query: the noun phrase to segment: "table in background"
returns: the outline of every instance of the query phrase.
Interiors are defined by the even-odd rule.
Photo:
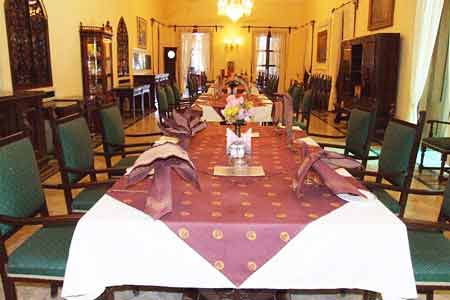
[[[148,104],[149,111],[152,107],[152,103],[151,99],[152,99],[150,92],[151,91],[150,84],[142,85],[122,84],[124,85],[119,85],[113,88],[113,91],[119,100],[120,108],[121,112],[124,113],[124,102],[126,98],[128,98],[132,107],[133,117],[134,119],[136,116],[136,98],[140,98],[141,106],[141,111],[144,116],[145,112],[145,101],[146,95],[149,99]]]

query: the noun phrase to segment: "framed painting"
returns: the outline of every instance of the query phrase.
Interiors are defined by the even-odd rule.
[[[371,31],[392,26],[393,25],[395,5],[395,0],[370,0],[369,5],[369,12],[368,29]]]
[[[141,49],[147,49],[147,20],[143,18],[139,17],[137,17],[137,47]]]
[[[319,32],[318,31],[317,40],[317,63],[326,63],[327,61],[327,50],[328,34],[328,30],[324,30]]]

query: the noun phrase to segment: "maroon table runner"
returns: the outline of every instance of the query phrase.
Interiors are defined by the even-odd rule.
[[[292,183],[300,162],[300,156],[288,148],[285,142],[287,137],[272,127],[251,126],[255,132],[259,132],[261,137],[253,139],[251,165],[262,165],[266,173],[266,177],[212,177],[214,166],[228,164],[228,159],[225,153],[226,135],[224,126],[210,124],[208,128],[193,138],[188,151],[197,170],[202,191],[197,191],[192,185],[185,182],[172,172],[173,194],[173,211],[161,219],[169,228],[237,286],[241,285],[249,276],[260,268],[275,255],[308,224],[343,205],[344,201],[333,195],[323,184],[319,176],[312,171],[307,176],[303,193],[299,200],[293,191]],[[108,192],[111,196],[135,208],[143,210],[148,193],[153,181],[149,179],[129,188],[136,193]],[[126,179],[122,179],[113,187],[113,191],[123,189]],[[296,132],[298,137],[304,133]]]

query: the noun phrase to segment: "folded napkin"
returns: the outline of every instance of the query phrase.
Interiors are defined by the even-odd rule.
[[[166,143],[151,148],[140,155],[133,166],[127,169],[126,180],[126,186],[127,188],[143,180],[152,172],[154,173],[153,177],[153,181],[149,196],[146,200],[144,211],[155,219],[159,219],[172,211],[172,194],[171,169],[175,170],[178,175],[186,181],[193,184],[200,191],[200,186],[195,168],[186,151],[178,145],[171,143]]]
[[[304,186],[304,181],[307,174],[311,168],[315,170],[321,178],[324,183],[331,191],[334,195],[343,194],[347,194],[365,197],[365,195],[360,192],[358,188],[351,183],[347,178],[339,174],[335,170],[336,168],[351,167],[359,167],[360,165],[355,161],[342,155],[324,150],[319,147],[312,147],[305,144],[301,144],[301,154],[303,161],[299,168],[294,182],[294,186],[297,197],[300,197]]]
[[[229,154],[230,146],[235,143],[241,142],[245,144],[245,150],[246,154],[251,154],[252,148],[251,140],[252,138],[252,130],[251,128],[245,133],[240,136],[242,137],[238,137],[233,131],[228,128],[226,129],[227,145],[227,154]]]
[[[158,124],[162,132],[166,135],[176,137],[180,140],[182,147],[186,149],[189,145],[191,137],[207,127],[206,122],[201,121],[201,116],[195,111],[191,110],[187,110],[181,114],[173,110],[173,120],[166,117],[162,117],[164,124]]]

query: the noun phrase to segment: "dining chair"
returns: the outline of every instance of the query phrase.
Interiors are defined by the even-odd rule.
[[[170,85],[171,86],[175,97],[175,101],[176,109],[184,109],[190,107],[192,103],[191,102],[189,98],[183,98],[183,94],[180,91],[178,87],[178,84],[174,81],[172,81]]]
[[[156,90],[157,90],[158,111],[158,113],[161,124],[163,122],[162,119],[164,117],[169,117],[169,107],[166,93],[164,88],[158,86]]]
[[[176,102],[175,95],[172,88],[171,84],[167,84],[163,87],[166,95],[168,106],[169,111],[174,111],[172,110],[176,109]]]
[[[103,153],[96,153],[99,154],[103,154],[105,158],[107,168],[114,168],[122,170],[132,166],[140,154],[153,145],[151,142],[133,143],[126,143],[126,137],[137,138],[149,138],[163,135],[162,132],[137,134],[126,134],[123,125],[123,123],[119,107],[114,102],[100,107],[97,112],[99,114],[100,126],[103,148]],[[119,176],[123,175],[123,171],[113,172],[108,174],[110,178],[113,176]],[[121,158],[114,166],[111,158],[121,156]]]
[[[347,133],[345,140],[345,144],[341,145],[328,143],[318,143],[323,148],[344,149],[344,155],[361,161],[361,169],[363,172],[366,168],[368,160],[379,159],[379,155],[370,156],[372,138],[375,130],[376,114],[376,106],[371,109],[361,108],[356,108],[351,111],[351,114],[348,122]]]
[[[439,130],[447,130],[450,123],[445,121],[435,120],[430,120],[426,123],[430,124],[430,129],[428,137],[423,139],[421,150],[421,159],[419,167],[419,172],[425,169],[432,170],[440,170],[439,177],[439,181],[441,182],[445,180],[444,172],[450,172],[450,168],[446,167],[447,158],[450,153],[450,137],[446,136],[438,136]],[[425,154],[428,148],[440,153],[441,155],[441,163],[440,167],[424,166]]]
[[[428,300],[433,300],[434,296],[434,291],[450,290],[450,239],[445,237],[443,233],[445,231],[450,232],[450,183],[448,183],[444,191],[422,191],[412,190],[412,194],[422,195],[421,201],[424,201],[427,196],[442,196],[443,200],[437,222],[426,222],[418,220],[407,219],[403,219],[408,228],[408,236],[412,261],[418,292],[426,295]],[[432,201],[436,199],[428,199],[426,201]]]
[[[6,300],[17,300],[15,283],[19,282],[48,283],[51,287],[51,295],[56,297],[58,286],[62,286],[70,244],[75,226],[81,215],[49,216],[48,210],[34,150],[28,135],[24,132],[20,132],[13,135],[0,139],[0,229],[1,251],[0,257],[1,263],[0,267],[4,294]],[[6,244],[15,233],[29,225],[43,225],[32,233],[20,246],[10,253],[6,248]]]
[[[396,119],[389,121],[384,137],[383,143],[379,159],[378,172],[365,171],[363,176],[375,177],[376,182],[365,182],[365,184],[391,212],[403,217],[407,202],[408,195],[411,189],[411,184],[415,167],[416,159],[425,121],[426,113],[422,110],[417,124],[413,124],[408,122]],[[398,202],[386,191],[393,191],[400,192],[400,197]],[[383,179],[387,181],[387,184],[383,183]]]
[[[54,138],[55,152],[58,161],[62,183],[54,187],[63,189],[68,212],[85,212],[91,208],[107,191],[115,182],[111,180],[97,180],[97,175],[124,172],[124,169],[113,168],[95,169],[94,158],[95,154],[92,143],[91,137],[86,120],[81,114],[74,114],[58,119],[52,113],[51,124]],[[74,189],[81,189],[80,193],[74,197],[72,193]],[[81,182],[87,175],[91,179],[87,182]]]
[[[304,92],[304,90],[302,86],[298,84],[294,84],[290,90],[288,90],[288,92],[292,98],[293,100],[293,108],[296,120],[297,122],[298,120],[300,111],[300,107],[303,100]]]

